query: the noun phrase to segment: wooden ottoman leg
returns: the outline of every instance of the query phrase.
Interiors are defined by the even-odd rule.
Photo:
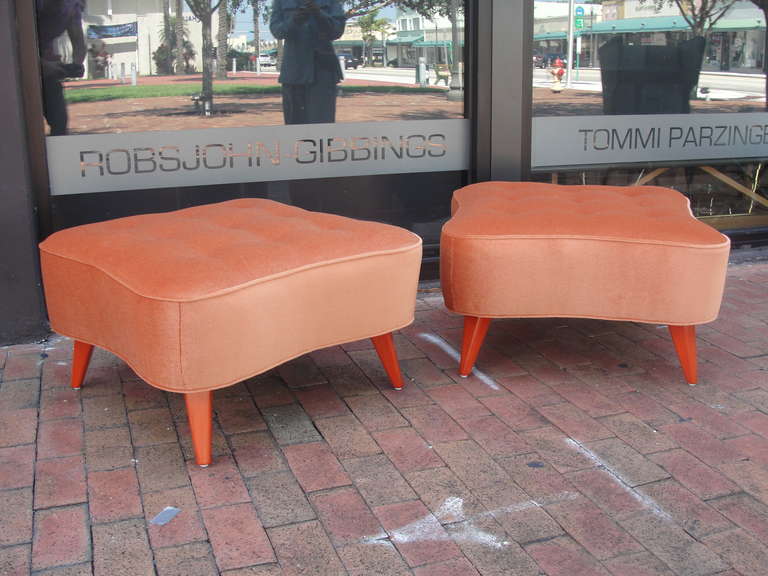
[[[459,371],[459,375],[466,378],[471,372],[489,327],[490,323],[490,318],[482,318],[470,316],[465,316],[461,356]]]
[[[392,332],[371,338],[381,362],[395,390],[402,390],[404,385],[393,339]]]
[[[203,392],[184,393],[196,464],[202,467],[206,467],[211,463],[212,437],[212,391],[201,391]]]
[[[678,357],[688,383],[693,384],[697,384],[696,333],[695,325],[688,326],[668,326]]]
[[[94,346],[80,341],[74,340],[71,380],[71,388],[76,389],[80,389],[82,384],[93,352]]]

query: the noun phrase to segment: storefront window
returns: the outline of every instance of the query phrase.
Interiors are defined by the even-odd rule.
[[[62,194],[228,182],[260,181],[384,173],[465,170],[467,166],[468,132],[463,93],[464,2],[433,3],[348,0],[36,0],[49,167],[53,194]]]
[[[648,0],[613,0],[600,2],[535,2],[533,50],[534,81],[532,169],[536,179],[566,183],[616,184],[653,184],[673,187],[689,197],[695,215],[724,230],[768,225],[768,197],[762,163],[768,155],[768,119],[765,100],[765,16],[753,1],[721,2],[689,0],[667,3]]]

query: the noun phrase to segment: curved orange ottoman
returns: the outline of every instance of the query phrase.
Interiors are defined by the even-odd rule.
[[[459,374],[467,376],[471,371],[492,318],[525,317],[576,317],[667,324],[688,382],[696,383],[695,325],[710,322],[717,317],[723,293],[730,244],[728,238],[693,217],[686,197],[673,190],[659,187],[563,186],[539,183],[485,182],[464,187],[453,193],[452,217],[443,227],[441,241],[441,281],[447,308],[466,317]]]
[[[53,234],[40,245],[44,289],[52,329],[75,340],[71,387],[80,388],[94,344],[119,355],[146,382],[164,390],[185,394],[197,464],[206,465],[211,461],[211,403],[213,390],[235,384],[312,350],[371,337],[395,389],[403,386],[391,333],[413,322],[421,253],[421,238],[399,227],[307,211],[265,199],[241,199],[166,213],[135,216],[72,228]]]

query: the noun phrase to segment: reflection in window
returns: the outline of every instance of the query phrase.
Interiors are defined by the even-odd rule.
[[[622,138],[631,127],[668,126],[659,114],[747,114],[762,126],[761,115],[765,109],[765,16],[753,1],[707,2],[688,0],[672,3],[647,0],[605,0],[601,2],[575,2],[573,14],[567,2],[534,2],[533,72],[533,118],[616,115],[615,132],[607,131]],[[737,145],[732,155],[717,162],[703,154],[699,158],[685,150],[680,156],[671,155],[663,161],[642,162],[631,149],[622,155],[623,140],[619,140],[612,162],[602,167],[564,163],[557,174],[543,168],[535,177],[569,183],[626,184],[644,183],[672,186],[689,196],[695,214],[725,229],[768,224],[768,192],[762,178],[762,164],[755,160],[733,160],[741,155]],[[709,135],[696,127],[689,149],[702,144],[702,136]],[[761,130],[759,143],[754,129],[750,131],[750,145],[768,145]],[[688,125],[697,125],[695,120],[680,121],[685,136]],[[734,116],[735,132],[742,128],[738,116]],[[557,60],[564,63],[559,79]],[[637,115],[649,115],[644,119],[630,120]]]
[[[45,110],[59,110],[65,118],[68,135],[278,125],[284,123],[386,121],[464,118],[463,87],[464,34],[463,1],[455,18],[392,6],[388,0],[221,0],[171,0],[167,2],[140,2],[121,0],[36,0],[39,8],[38,29],[45,30],[51,20],[46,10],[56,6],[79,6],[82,49],[64,29],[52,30],[49,44],[40,49],[44,70],[52,63],[82,64],[82,70],[68,69],[54,82],[46,82],[46,102],[53,102]],[[323,113],[315,113],[304,92],[285,99],[283,87],[299,85],[302,74],[309,78],[324,76]],[[298,49],[283,31],[289,29],[297,31],[298,43],[310,49]],[[63,134],[63,128],[50,128],[49,135]],[[50,98],[58,85],[60,98]],[[295,17],[302,21],[292,29]]]

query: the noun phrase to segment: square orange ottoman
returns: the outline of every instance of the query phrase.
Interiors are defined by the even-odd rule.
[[[44,289],[52,329],[75,340],[71,387],[80,388],[94,344],[122,358],[143,380],[160,389],[184,394],[197,463],[204,466],[211,462],[211,391],[235,384],[312,350],[370,337],[396,390],[403,386],[391,333],[413,322],[421,255],[421,238],[399,227],[309,211],[263,199],[241,199],[166,213],[135,216],[71,228],[53,234],[40,245]]]
[[[471,371],[492,318],[549,317],[573,317],[667,324],[688,383],[697,382],[695,326],[715,320],[722,300],[730,245],[728,238],[693,217],[686,197],[673,190],[660,187],[562,186],[540,183],[487,182],[470,185],[455,191],[452,202],[452,217],[443,227],[441,241],[441,281],[447,308],[465,316],[459,373],[466,377]]]

